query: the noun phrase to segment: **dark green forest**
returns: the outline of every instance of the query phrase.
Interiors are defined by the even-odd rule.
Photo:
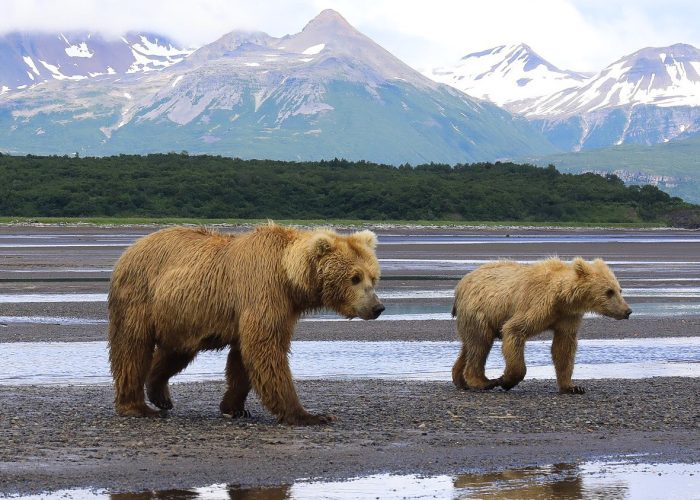
[[[151,217],[316,219],[590,222],[616,223],[643,222],[674,223],[674,217],[696,214],[698,209],[651,186],[627,186],[615,176],[561,174],[553,165],[547,168],[511,163],[482,163],[454,166],[439,164],[392,166],[341,160],[310,162],[292,162],[235,159],[216,156],[195,156],[182,153],[81,158],[64,156],[20,156],[0,155],[0,215],[29,217]]]

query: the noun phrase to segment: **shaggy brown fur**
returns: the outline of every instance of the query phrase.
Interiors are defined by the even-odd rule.
[[[309,414],[301,405],[293,384],[287,357],[295,324],[303,312],[324,307],[330,308],[347,317],[376,318],[384,309],[374,290],[381,273],[374,251],[377,237],[368,230],[343,237],[330,230],[302,231],[270,224],[241,235],[227,235],[203,229],[173,228],[162,230],[142,238],[124,252],[114,268],[109,295],[109,355],[114,382],[116,411],[121,415],[154,416],[160,413],[145,403],[144,383],[149,401],[164,411],[173,407],[167,381],[188,365],[200,350],[230,347],[226,369],[228,388],[219,407],[224,414],[239,416],[246,414],[244,403],[251,388],[255,389],[264,405],[283,422],[290,424],[315,424],[329,421],[333,417]]]
[[[553,258],[529,265],[508,261],[501,261],[485,264],[465,276],[456,287],[453,314],[457,319],[457,330],[463,345],[452,372],[453,380],[456,387],[487,390],[499,386],[509,390],[525,378],[526,370],[524,355],[525,340],[546,330],[553,330],[554,334],[551,351],[560,393],[584,393],[584,388],[571,384],[577,343],[577,331],[585,312],[590,311],[618,319],[627,319],[632,311],[622,297],[620,285],[612,272],[601,259],[589,263],[578,257],[569,263]],[[502,349],[506,364],[504,374],[497,379],[488,379],[485,375],[484,367],[495,337],[502,338]]]

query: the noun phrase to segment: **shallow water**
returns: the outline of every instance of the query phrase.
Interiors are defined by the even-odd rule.
[[[340,481],[300,480],[288,485],[260,488],[243,488],[222,484],[184,490],[150,491],[134,493],[111,494],[104,490],[75,489],[52,492],[51,497],[75,499],[84,498],[110,498],[114,500],[135,500],[169,498],[224,500],[250,498],[276,500],[314,500],[321,499],[354,500],[384,498],[437,499],[579,499],[588,498],[611,499],[623,498],[634,499],[691,499],[700,497],[700,464],[637,464],[624,461],[597,461],[505,470],[494,472],[431,476],[379,474]],[[31,499],[47,498],[45,494],[18,498]]]
[[[417,258],[380,258],[379,262],[383,271],[419,271],[423,272],[436,271],[453,271],[457,274],[468,272],[483,264],[496,260],[500,257],[496,255],[491,258],[483,259],[449,259],[435,258],[431,259]],[[690,273],[697,274],[700,270],[700,262],[696,261],[635,260],[624,260],[606,259],[606,263],[619,277],[626,273],[643,273],[647,275],[668,274],[679,276]],[[522,263],[534,263],[541,259],[510,259]]]
[[[298,341],[292,343],[290,362],[295,379],[378,379],[451,381],[451,369],[461,346],[458,342],[396,342]],[[608,340],[580,340],[576,360],[574,379],[623,378],[644,378],[656,376],[700,377],[700,337],[681,338]],[[40,342],[36,343],[5,343],[0,349],[0,385],[45,384],[105,384],[111,382],[107,358],[107,346],[105,342]],[[227,352],[202,352],[185,371],[173,378],[173,382],[187,382],[223,379]],[[527,343],[526,358],[529,379],[549,379],[556,378],[551,364],[550,341],[535,340]],[[487,376],[494,377],[500,375],[504,365],[499,344],[495,344],[487,363]]]

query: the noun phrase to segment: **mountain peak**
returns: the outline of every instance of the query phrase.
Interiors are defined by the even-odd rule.
[[[346,26],[352,28],[350,24],[341,14],[336,11],[332,9],[326,9],[321,11],[318,15],[308,22],[304,29],[318,25],[338,24]]]
[[[359,33],[341,14],[331,9],[327,9],[320,12],[319,14],[306,24],[301,33],[306,34],[314,33],[321,34],[330,38],[334,38],[346,35],[354,35]]]
[[[549,95],[567,88],[580,86],[587,76],[579,73],[561,70],[544,59],[525,43],[502,45],[485,50],[468,54],[460,59],[457,64],[447,67],[433,69],[429,75],[434,80],[451,85],[470,95],[491,101],[509,109],[516,109],[520,102]]]

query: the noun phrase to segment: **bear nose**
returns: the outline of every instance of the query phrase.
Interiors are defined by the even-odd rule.
[[[375,305],[372,309],[373,317],[373,319],[377,319],[385,309],[384,305],[380,303],[380,304]]]
[[[629,319],[630,316],[632,312],[631,308],[628,308],[625,312],[625,319]]]

